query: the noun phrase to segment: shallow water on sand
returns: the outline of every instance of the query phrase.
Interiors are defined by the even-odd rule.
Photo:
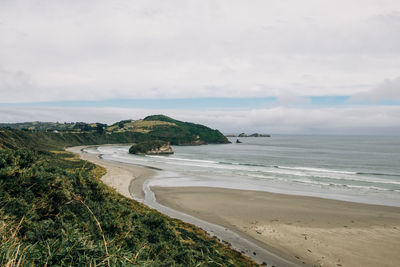
[[[128,154],[129,146],[117,145],[87,148],[86,152],[101,154],[104,159],[159,168],[163,170],[149,182],[149,186],[207,186],[264,191],[280,193],[304,195],[366,203],[400,206],[400,137],[354,136],[274,136],[270,138],[239,138],[243,143],[235,144],[236,138],[230,138],[233,144],[219,145],[189,146],[174,146],[175,155],[166,156],[137,156]]]

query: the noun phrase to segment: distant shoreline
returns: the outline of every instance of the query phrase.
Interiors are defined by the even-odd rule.
[[[157,202],[165,206],[203,220],[225,227],[265,249],[283,257],[302,266],[311,266],[321,264],[325,266],[399,266],[400,258],[392,248],[400,246],[400,208],[356,203],[303,196],[296,196],[263,192],[215,188],[193,187],[170,188],[166,187],[152,187]],[[81,152],[84,147],[69,147],[69,151],[80,154],[83,159],[99,164],[107,169],[107,173],[102,180],[126,197],[135,196],[139,201],[144,199],[142,188],[146,180],[156,173],[155,171],[144,167],[98,159],[97,155]],[[351,256],[358,253],[371,256],[363,257]]]

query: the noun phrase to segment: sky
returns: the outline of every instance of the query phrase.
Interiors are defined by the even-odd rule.
[[[294,134],[369,134],[400,135],[400,1],[396,0],[250,0],[183,0],[179,1],[147,0],[0,0],[0,122],[45,121],[79,121],[111,123],[124,119],[138,119],[153,114],[165,114],[181,120],[205,124],[227,133],[252,132]]]

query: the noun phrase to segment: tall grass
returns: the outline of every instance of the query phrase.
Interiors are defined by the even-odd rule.
[[[175,219],[170,218],[135,201],[123,197],[102,183],[100,179],[104,172],[101,167],[75,158],[71,152],[52,152],[47,149],[37,150],[33,148],[29,149],[20,147],[19,149],[0,149],[0,266],[179,266],[251,266],[255,264],[239,253],[223,245],[200,229]]]
[[[0,222],[0,266],[13,267],[21,266],[24,262],[24,251],[30,247],[24,245],[17,236],[20,226],[24,219],[24,216],[19,223],[10,220],[6,221],[2,220]]]

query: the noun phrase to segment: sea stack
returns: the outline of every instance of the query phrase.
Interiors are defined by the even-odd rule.
[[[147,141],[136,144],[131,146],[129,150],[130,155],[131,154],[140,154],[155,155],[172,154],[174,153],[171,147],[169,142],[158,140],[154,140],[152,141]]]

